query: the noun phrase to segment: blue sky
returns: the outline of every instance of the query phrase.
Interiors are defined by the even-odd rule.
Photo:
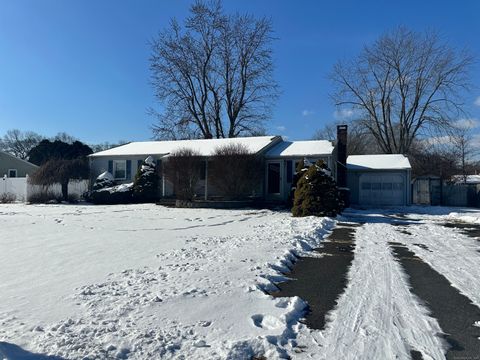
[[[181,0],[102,0],[0,0],[0,135],[12,128],[35,131],[48,136],[64,131],[88,143],[142,140],[148,140],[152,135],[150,127],[154,119],[147,115],[146,108],[156,105],[149,79],[149,40],[168,24],[170,17],[181,19],[187,15],[191,1]],[[240,11],[271,17],[278,41],[274,45],[276,69],[275,74],[282,91],[269,126],[269,133],[285,135],[292,139],[309,139],[316,129],[336,119],[335,109],[328,96],[331,86],[327,76],[336,60],[356,55],[364,44],[370,43],[385,31],[399,25],[404,25],[415,30],[436,29],[453,46],[467,47],[480,59],[480,1],[336,1],[224,0],[226,11]],[[480,120],[480,62],[472,70],[472,82],[477,88],[471,93],[465,95],[466,108],[471,118]]]

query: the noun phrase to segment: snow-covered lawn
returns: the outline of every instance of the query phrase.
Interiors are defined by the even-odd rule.
[[[479,242],[455,229],[443,227],[443,222],[462,221],[480,224],[480,210],[435,207],[415,207],[385,210],[347,211],[339,220],[367,222],[356,232],[354,258],[348,273],[348,285],[330,314],[324,331],[311,330],[299,322],[306,304],[299,298],[273,299],[260,289],[272,288],[272,281],[282,280],[294,254],[304,254],[320,244],[336,221],[326,218],[292,218],[289,213],[264,210],[227,210],[179,209],[150,205],[91,206],[41,205],[0,205],[0,359],[9,352],[11,343],[33,353],[52,354],[72,359],[117,358],[146,359],[168,358],[189,359],[250,359],[255,355],[273,359],[291,356],[296,359],[410,359],[410,350],[421,351],[424,359],[443,359],[448,346],[439,336],[442,330],[423,303],[411,291],[408,277],[392,253],[390,242],[401,243],[441,274],[476,305],[480,307],[480,263]],[[392,226],[392,222],[411,219],[409,226]],[[480,323],[480,319],[472,319],[472,323]]]
[[[277,357],[290,348],[295,327],[305,305],[300,299],[273,300],[259,289],[270,286],[270,279],[279,279],[294,250],[298,253],[318,245],[326,231],[334,225],[333,220],[318,218],[292,219],[288,213],[263,210],[225,210],[179,209],[151,205],[87,206],[52,205],[42,206],[14,204],[0,206],[0,342],[17,345],[34,353],[54,354],[68,358],[131,358],[138,359],[183,357],[187,359],[246,358],[255,354]],[[0,344],[0,356],[7,351],[4,344]]]

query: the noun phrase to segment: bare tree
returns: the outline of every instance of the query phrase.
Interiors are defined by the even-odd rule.
[[[68,144],[72,144],[76,141],[78,141],[78,139],[71,135],[65,132],[58,132],[52,139],[52,141],[56,141],[56,140],[64,142]]]
[[[183,28],[175,19],[152,43],[152,54],[150,60],[152,76],[151,80],[157,99],[163,104],[164,110],[161,114],[150,108],[149,112],[158,117],[158,123],[153,126],[154,135],[158,138],[214,138],[232,137],[259,132],[268,116],[271,105],[277,94],[277,87],[272,77],[273,69],[271,44],[272,38],[271,22],[264,18],[258,19],[251,16],[241,15],[228,16],[224,14],[220,1],[207,2],[197,1],[190,8],[191,15],[187,18]]]
[[[348,123],[347,154],[351,155],[373,154],[380,152],[374,138],[370,133],[356,122],[353,121]],[[336,141],[337,133],[337,126],[342,124],[345,122],[336,122],[324,125],[322,128],[316,131],[313,137],[314,140],[325,140]]]
[[[0,140],[0,149],[24,160],[28,158],[28,155],[31,149],[35,147],[44,137],[36,133],[31,131],[27,131],[23,132],[17,129],[7,130],[6,134]]]
[[[223,83],[224,101],[229,124],[228,137],[236,137],[243,133],[251,134],[262,130],[261,124],[269,117],[273,98],[277,97],[278,89],[272,76],[273,68],[271,43],[273,39],[271,21],[265,18],[257,19],[250,15],[243,15],[238,14],[228,17],[223,23],[221,35],[220,72]]]
[[[358,57],[349,62],[338,62],[334,67],[331,77],[336,87],[333,98],[336,105],[353,109],[358,113],[361,125],[373,135],[383,153],[408,153],[415,138],[435,134],[451,128],[454,119],[458,119],[459,115],[463,113],[461,93],[470,87],[468,72],[474,59],[465,51],[457,51],[441,40],[436,32],[417,33],[401,27],[382,36],[374,44],[365,47]]]
[[[459,170],[461,171],[462,180],[465,184],[467,182],[467,178],[471,170],[474,158],[479,152],[476,146],[474,146],[473,140],[473,135],[471,131],[471,127],[467,124],[458,124],[455,132],[451,137],[451,143],[453,147],[453,150],[456,156],[455,157],[458,161]]]

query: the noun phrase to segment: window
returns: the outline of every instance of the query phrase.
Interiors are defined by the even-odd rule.
[[[287,174],[287,181],[288,183],[292,183],[293,177],[293,168],[292,160],[287,160],[287,170],[286,168]]]
[[[114,160],[113,163],[113,174],[115,179],[123,180],[126,179],[126,161],[124,160]]]
[[[206,170],[207,162],[205,161],[201,161],[200,164],[200,180],[205,180],[206,178]]]
[[[17,176],[17,169],[9,169],[8,172],[8,177],[11,178],[16,178]]]
[[[382,183],[372,183],[371,185],[371,189],[374,190],[381,190],[382,188]]]

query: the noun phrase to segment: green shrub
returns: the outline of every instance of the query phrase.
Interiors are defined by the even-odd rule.
[[[139,168],[135,177],[133,188],[133,196],[135,201],[142,202],[153,202],[158,200],[158,196],[159,178],[155,163],[152,157],[148,156]]]
[[[335,216],[340,213],[343,207],[343,203],[339,196],[339,191],[335,181],[330,175],[330,171],[323,161],[318,161],[317,163],[309,167],[307,171],[303,171],[303,174],[297,184],[294,195],[294,202],[292,211],[293,216],[299,217],[308,216]]]

